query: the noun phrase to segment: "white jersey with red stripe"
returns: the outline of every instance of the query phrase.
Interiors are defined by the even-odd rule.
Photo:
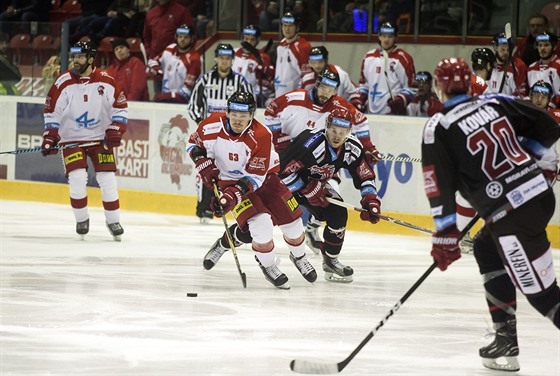
[[[351,114],[352,132],[357,138],[361,140],[365,139],[370,140],[369,124],[367,118],[352,105],[343,98],[336,95],[332,97],[325,105],[321,106],[315,104],[312,98],[315,88],[309,91],[302,89],[298,89],[277,98],[268,105],[265,111],[265,125],[273,132],[278,132],[287,134],[293,139],[299,135],[304,129],[324,129],[327,117],[335,108],[343,108]]]
[[[262,52],[260,54],[262,62],[262,68],[261,66],[262,73],[261,82],[257,76],[257,68],[261,65],[253,54],[245,52],[244,48],[237,48],[235,51],[235,57],[233,61],[232,68],[233,71],[240,74],[245,77],[248,82],[252,87],[255,95],[261,94],[261,87],[263,92],[262,94],[267,98],[270,94],[270,91],[268,87],[270,81],[273,79],[274,71],[271,65],[269,56]]]
[[[253,191],[261,187],[268,173],[277,173],[279,169],[279,157],[272,145],[272,135],[268,128],[254,118],[251,123],[242,133],[235,135],[231,130],[227,118],[224,114],[212,114],[201,122],[189,138],[186,149],[189,155],[196,146],[205,149],[208,157],[213,159],[216,166],[220,171],[219,180],[225,182],[235,182],[242,178],[246,178],[250,181]]]
[[[302,71],[308,70],[308,58],[311,48],[311,44],[304,38],[299,35],[294,42],[288,43],[284,37],[277,48],[277,57],[274,84],[276,98],[295,89],[300,87],[301,75]]]
[[[504,84],[501,93],[503,94],[521,97],[528,95],[527,76],[527,68],[524,62],[518,58],[514,58],[515,68],[515,80],[514,77],[514,70],[512,65],[508,63],[508,68]],[[499,91],[504,74],[506,64],[496,64],[488,81],[488,85],[490,93],[499,93]]]
[[[201,56],[192,48],[184,53],[179,53],[176,42],[167,46],[165,50],[157,57],[152,61],[149,62],[149,66],[159,65],[163,71],[162,90],[163,93],[179,93],[187,102],[190,97],[196,81],[201,73]]]
[[[471,82],[470,95],[477,95],[488,94],[491,92],[487,83],[484,79],[480,77],[473,73],[471,75]]]
[[[349,100],[351,96],[358,94],[358,88],[356,84],[351,80],[347,72],[343,70],[339,65],[328,64],[325,68],[338,74],[340,81],[340,85],[338,86],[337,95],[344,98],[344,99]],[[310,90],[316,85],[317,77],[318,73],[311,69],[312,70],[302,73],[301,84],[301,88],[306,90]]]
[[[542,80],[550,84],[552,87],[555,95],[560,95],[560,56],[554,55],[548,64],[543,64],[541,60],[535,62],[529,66],[528,71],[528,82],[530,88],[538,81]]]
[[[412,57],[406,52],[399,47],[395,47],[388,52],[387,79],[385,76],[385,60],[380,47],[367,52],[362,61],[360,74],[359,89],[360,94],[367,97],[368,109],[369,113],[376,114],[387,114],[392,111],[386,102],[391,99],[391,92],[393,97],[397,95],[402,94],[411,99],[415,94],[415,90],[411,88],[413,83],[415,72],[414,63]]]
[[[79,141],[96,141],[105,139],[105,132],[110,124],[114,122],[128,124],[128,107],[126,97],[113,78],[104,70],[95,67],[89,77],[81,77],[70,70],[63,72],[57,79],[50,89],[46,97],[44,112],[44,122],[45,130],[52,129],[59,129],[60,144]]]

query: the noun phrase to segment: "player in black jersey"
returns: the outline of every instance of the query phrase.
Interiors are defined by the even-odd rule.
[[[429,119],[424,128],[422,144],[422,159],[425,190],[431,206],[437,232],[433,237],[431,254],[441,270],[445,270],[451,263],[460,258],[459,233],[456,226],[455,194],[458,190],[486,222],[474,243],[474,255],[483,278],[487,302],[496,332],[495,341],[479,350],[484,365],[490,368],[514,371],[519,369],[516,327],[516,287],[524,294],[535,309],[553,322],[556,327],[560,327],[560,291],[555,277],[550,243],[546,234],[546,227],[554,211],[555,197],[542,171],[535,163],[560,136],[560,126],[549,114],[526,101],[499,94],[485,95],[471,98],[467,94],[471,83],[469,66],[461,59],[451,58],[441,60],[435,71],[436,91],[445,108]],[[496,359],[505,357],[506,363],[501,363]],[[521,146],[520,136],[525,140]]]
[[[355,187],[362,192],[361,206],[368,211],[361,213],[361,219],[378,223],[381,203],[375,185],[375,174],[368,163],[363,146],[358,139],[351,134],[351,115],[344,109],[336,108],[327,116],[326,129],[315,130],[307,129],[300,133],[280,155],[280,176],[301,206],[305,206],[318,220],[326,222],[320,249],[323,256],[323,268],[326,280],[337,282],[352,282],[353,269],[337,260],[343,244],[348,215],[347,209],[329,203],[325,198],[330,197],[343,201],[340,195],[327,183],[342,168],[347,169],[351,176]]]

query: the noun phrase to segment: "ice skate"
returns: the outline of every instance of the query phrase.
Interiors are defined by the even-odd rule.
[[[203,265],[206,270],[212,269],[222,256],[222,255],[228,250],[221,245],[221,238],[219,238],[212,246],[205,256],[203,261]]]
[[[311,218],[306,227],[305,231],[306,245],[312,250],[314,254],[320,254],[320,248],[322,240],[319,234],[320,222],[312,222]]]
[[[479,349],[479,354],[482,359],[482,363],[485,367],[496,370],[509,371],[519,371],[520,367],[517,358],[519,354],[516,331],[516,320],[512,319],[507,321],[504,325],[496,330],[494,341],[488,345]]]
[[[473,248],[474,242],[472,237],[467,233],[459,243],[461,253],[465,254],[469,254],[473,253]]]
[[[120,242],[121,240],[121,236],[124,232],[124,230],[118,221],[115,223],[110,223],[112,224],[106,223],[106,224],[109,231],[113,237],[114,240]]]
[[[343,264],[335,257],[331,257],[324,254],[323,257],[323,262],[322,266],[325,273],[324,278],[328,281],[345,283],[349,283],[353,281],[353,269],[349,266]]]
[[[283,273],[281,271],[278,267],[278,263],[276,262],[271,266],[265,267],[261,264],[257,256],[255,256],[255,260],[256,259],[266,279],[276,287],[280,289],[290,289],[287,276]]]
[[[297,258],[290,252],[290,259],[294,264],[298,270],[307,281],[311,283],[315,282],[317,278],[317,274],[314,268],[305,256],[305,254]]]
[[[84,221],[80,222],[77,222],[76,227],[76,231],[80,236],[81,240],[84,240],[85,235],[89,232],[89,218]]]

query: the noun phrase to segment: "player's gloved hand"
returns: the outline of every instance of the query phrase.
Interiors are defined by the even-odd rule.
[[[276,151],[279,152],[285,149],[291,142],[291,137],[288,135],[284,133],[278,132],[273,132],[273,143]]]
[[[558,172],[553,170],[549,170],[543,169],[543,173],[550,186],[551,186],[555,183],[558,178]]]
[[[432,248],[431,255],[441,271],[445,271],[449,265],[461,257],[461,253],[459,245],[460,237],[460,233],[456,226],[452,225],[432,235]]]
[[[365,94],[354,94],[349,98],[349,102],[357,109],[364,114],[366,111],[367,95]]]
[[[310,205],[317,207],[326,207],[330,204],[326,198],[332,196],[328,190],[323,182],[316,180],[312,180],[304,188],[300,190],[300,193],[306,198]]]
[[[369,138],[363,138],[359,140],[362,144],[364,149],[366,160],[367,163],[371,166],[375,165],[378,161],[382,159],[382,156],[375,146],[371,141]]]
[[[213,159],[206,157],[197,159],[195,163],[195,167],[197,171],[200,175],[202,179],[204,185],[211,190],[213,190],[213,183],[214,179],[218,179],[220,171],[216,166]]]
[[[146,73],[148,78],[155,78],[158,76],[163,76],[163,71],[160,66],[157,62],[156,60],[149,60],[148,65],[146,69]]]
[[[360,203],[363,209],[368,210],[360,212],[360,219],[365,221],[369,221],[374,224],[378,223],[380,219],[379,214],[381,214],[381,202],[379,198],[376,194],[372,193],[368,193],[362,197]]]
[[[122,137],[126,130],[126,124],[122,123],[114,122],[107,128],[104,143],[108,146],[113,148],[115,147],[119,147],[121,143]]]
[[[234,209],[234,207],[240,203],[242,199],[242,191],[234,185],[232,185],[225,188],[222,192],[219,198],[218,203],[222,208],[224,214]]]
[[[389,99],[387,103],[390,108],[391,108],[391,114],[396,115],[406,115],[406,98],[401,94],[394,96],[393,99]]]
[[[58,149],[54,149],[54,148],[60,140],[60,137],[57,129],[47,129],[43,134],[43,141],[41,147],[41,152],[43,156],[51,155],[55,155],[58,153]]]

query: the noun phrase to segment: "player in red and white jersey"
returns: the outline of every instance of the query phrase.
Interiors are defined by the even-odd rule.
[[[413,85],[415,69],[412,57],[406,52],[395,44],[398,37],[398,28],[389,23],[384,23],[379,30],[379,41],[380,47],[367,52],[362,61],[360,73],[359,90],[359,96],[351,101],[363,113],[406,115],[406,107],[414,95]],[[384,59],[383,50],[388,54],[388,59]]]
[[[272,95],[272,85],[274,78],[274,68],[271,64],[270,57],[265,53],[257,49],[260,39],[261,31],[257,26],[249,25],[243,29],[243,39],[242,43],[244,47],[235,49],[235,57],[233,61],[232,70],[244,76],[252,87],[257,99],[257,106],[264,106],[265,101]]]
[[[154,101],[158,102],[177,103],[188,103],[195,83],[201,72],[201,59],[200,55],[194,48],[194,29],[188,25],[182,24],[176,31],[175,37],[176,43],[168,45],[162,53],[153,59],[149,59],[147,72],[149,76],[153,77],[162,76],[162,91],[154,96]]]
[[[288,279],[280,270],[275,259],[273,236],[273,226],[278,224],[290,251],[290,259],[308,282],[314,282],[317,277],[315,270],[305,257],[305,248],[301,210],[288,188],[282,183],[277,174],[279,170],[279,157],[272,144],[272,136],[269,129],[253,118],[256,106],[253,94],[249,92],[236,91],[227,100],[227,114],[212,114],[201,122],[189,138],[187,151],[193,160],[204,184],[210,189],[216,182],[222,190],[219,197],[213,197],[211,206],[218,216],[232,211],[238,225],[233,227],[232,231],[237,241],[251,243],[257,261],[267,280],[277,287],[283,289],[289,288]],[[229,247],[225,235],[212,246],[204,259],[203,266],[208,270],[214,266]]]
[[[557,43],[557,36],[550,32],[544,32],[536,36],[536,43],[540,59],[529,66],[528,73],[528,82],[531,87],[537,82],[541,80],[548,83],[553,87],[554,95],[559,96],[560,94],[560,57],[556,55],[555,50]]]
[[[415,83],[418,89],[417,95],[412,98],[406,109],[408,116],[428,117],[432,116],[443,108],[442,104],[439,100],[437,96],[432,90],[432,75],[428,72],[422,71],[415,74]]]
[[[115,240],[119,241],[124,231],[120,223],[119,199],[115,174],[116,164],[113,148],[119,146],[128,121],[128,109],[126,97],[113,78],[106,71],[96,68],[93,64],[97,52],[90,41],[76,43],[70,50],[70,57],[73,63],[73,69],[62,73],[49,90],[45,101],[42,152],[44,156],[58,153],[56,145],[67,146],[62,151],[62,158],[69,185],[71,206],[77,223],[76,232],[82,237],[89,232],[89,217],[87,205],[87,158],[89,157],[96,173],[96,179],[100,187],[107,227]],[[72,147],[70,144],[95,143],[88,147]]]
[[[471,89],[470,94],[474,96],[483,94],[490,93],[487,82],[486,82],[490,77],[492,73],[496,59],[492,50],[488,48],[475,48],[471,55],[471,64],[473,71],[471,78]]]
[[[527,68],[525,64],[520,58],[513,57],[508,64],[509,57],[508,41],[504,33],[497,33],[493,39],[493,43],[496,61],[494,68],[488,80],[488,85],[491,93],[500,93],[522,97],[528,95],[527,76]],[[507,72],[504,84],[500,91],[500,89],[506,68],[507,66]]]
[[[324,129],[327,116],[336,108],[342,108],[350,113],[352,125],[352,133],[360,140],[366,151],[369,163],[373,164],[380,159],[380,155],[370,137],[368,119],[352,105],[343,98],[335,94],[340,83],[338,75],[334,72],[327,70],[323,70],[318,75],[315,87],[310,90],[298,89],[274,99],[267,107],[264,114],[265,118],[265,125],[272,131],[276,150],[281,151],[296,137],[304,130],[309,128]]]
[[[340,84],[338,88],[337,95],[347,100],[354,96],[358,95],[358,86],[352,82],[347,72],[343,70],[340,66],[328,63],[329,51],[323,46],[316,46],[311,49],[309,56],[309,64],[311,69],[306,72],[302,72],[301,83],[301,88],[308,90],[313,89],[316,85],[318,73],[325,69],[332,71],[338,74],[340,80]]]
[[[311,47],[310,43],[304,38],[299,35],[300,19],[296,13],[288,12],[281,17],[281,23],[283,38],[277,48],[277,55],[274,85],[276,98],[295,89],[300,87],[301,73],[309,69],[308,64],[308,58]]]

